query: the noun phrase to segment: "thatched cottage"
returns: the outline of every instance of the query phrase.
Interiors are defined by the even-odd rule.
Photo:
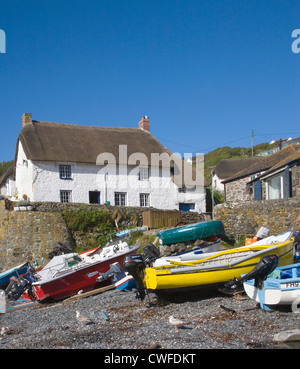
[[[160,209],[183,209],[205,212],[206,184],[205,180],[180,158],[176,157],[155,138],[150,132],[150,121],[149,117],[143,117],[136,128],[120,128],[76,125],[33,120],[31,113],[25,113],[22,118],[22,129],[18,137],[15,158],[15,182],[18,199],[26,198],[31,201],[66,202],[109,204],[114,205],[152,207]]]

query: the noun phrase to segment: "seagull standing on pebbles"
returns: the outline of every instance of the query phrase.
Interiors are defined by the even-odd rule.
[[[169,317],[169,322],[170,324],[175,326],[175,331],[177,332],[179,331],[178,328],[179,327],[184,325],[184,322],[181,320],[177,319],[172,316]]]
[[[81,315],[79,311],[76,311],[76,316],[77,320],[82,324],[80,325],[86,324],[84,325],[92,324],[96,324],[93,321],[85,316]]]

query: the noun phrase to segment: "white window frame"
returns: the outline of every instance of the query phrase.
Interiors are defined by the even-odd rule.
[[[140,193],[140,207],[150,207],[150,194],[148,193]]]
[[[115,206],[126,206],[127,202],[126,200],[127,194],[126,192],[115,192],[114,194]]]
[[[271,176],[265,179],[266,183],[266,199],[269,200],[270,200],[270,192],[269,188],[270,184],[270,181],[276,179],[277,177],[280,181],[280,197],[274,198],[271,199],[284,198],[284,173],[282,172],[279,173],[273,176]]]
[[[139,180],[142,181],[148,181],[149,179],[149,168],[140,168],[139,173]]]
[[[71,179],[72,172],[71,169],[71,165],[60,164],[59,167],[59,175],[60,179]]]
[[[68,203],[72,202],[72,191],[70,190],[60,190],[60,202],[63,203]]]

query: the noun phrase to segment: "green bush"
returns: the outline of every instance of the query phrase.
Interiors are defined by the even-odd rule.
[[[102,233],[111,232],[115,231],[115,225],[113,220],[111,216],[108,211],[102,211],[99,209],[88,209],[87,207],[83,207],[79,209],[69,208],[66,207],[63,211],[62,215],[66,222],[69,229],[73,231],[78,231],[85,232],[94,228],[97,228],[98,231]]]

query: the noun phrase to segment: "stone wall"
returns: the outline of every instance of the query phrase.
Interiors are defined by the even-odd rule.
[[[222,221],[224,224],[226,235],[240,236],[238,235],[254,236],[262,225],[270,229],[270,234],[281,234],[291,229],[300,230],[300,198],[291,198],[289,199],[263,200],[257,201],[236,202],[220,204],[214,207],[214,219]]]
[[[292,181],[291,185],[292,189],[292,196],[295,197],[300,197],[300,165],[296,165],[298,166],[294,166],[290,169],[291,171],[291,175]]]
[[[37,261],[38,265],[42,266],[42,260],[48,261],[48,255],[59,241],[71,249],[73,249],[80,243],[82,238],[89,239],[92,235],[72,233],[68,228],[61,214],[65,207],[82,208],[83,206],[87,209],[99,208],[99,205],[49,203],[30,203],[33,207],[34,211],[14,211],[14,205],[18,204],[1,200],[0,203],[0,272],[28,260],[33,263]],[[118,223],[119,227],[126,228],[132,226],[141,226],[143,223],[143,212],[146,208],[134,207],[119,207],[102,205],[100,208],[102,210],[106,209],[113,216],[117,210],[121,215],[121,219]],[[188,223],[193,223],[204,219],[204,215],[195,212],[180,212],[181,221]]]
[[[4,201],[0,201],[0,270],[10,268],[27,260],[32,262],[37,261],[40,266],[43,258],[46,262],[48,253],[51,252],[57,242],[61,242],[70,248],[74,248],[74,243],[70,233],[63,219],[59,213],[55,213],[28,211],[21,211],[17,212],[6,209]]]
[[[250,188],[247,187],[247,179],[249,179],[245,177],[237,180],[236,181],[228,182],[225,185],[225,196],[226,196],[225,200],[228,201],[232,202],[237,201],[247,201],[251,200],[251,195]]]

